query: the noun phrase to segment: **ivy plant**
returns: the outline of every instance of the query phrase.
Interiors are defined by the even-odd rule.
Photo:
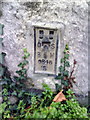
[[[37,103],[36,97],[33,97],[32,100],[32,104],[30,108],[28,109],[23,110],[19,116],[16,116],[17,120],[18,118],[22,118],[23,115],[23,119],[28,119],[26,118],[31,119],[29,118],[33,119],[38,118],[53,119],[61,119],[66,118],[70,119],[72,118],[76,119],[81,118],[88,118],[87,113],[87,109],[85,107],[81,107],[78,102],[79,101],[76,101],[74,94],[72,98],[69,97],[72,96],[73,92],[72,90],[68,89],[67,94],[69,95],[66,95],[67,101],[65,103],[57,102],[50,102],[52,103],[48,106],[41,106],[41,104],[38,108]],[[22,107],[19,108],[22,110],[23,105],[22,103]],[[47,96],[46,93],[45,96]],[[42,105],[42,102],[41,103]]]
[[[63,54],[64,52],[64,55],[62,59],[61,60],[61,64],[59,68],[59,72],[55,79],[60,80],[61,80],[61,85],[57,84],[56,85],[56,89],[57,91],[61,89],[64,89],[66,91],[74,86],[71,84],[76,82],[73,80],[76,78],[72,76],[74,75],[73,74],[76,63],[77,63],[76,60],[74,60],[73,65],[73,69],[70,73],[69,70],[70,66],[69,57],[69,47],[67,43],[65,47]]]
[[[23,58],[22,62],[18,64],[18,67],[21,68],[17,71],[15,72],[19,75],[13,77],[12,79],[11,76],[10,72],[9,72],[7,67],[3,64],[0,64],[1,66],[4,70],[4,71],[1,77],[0,84],[2,87],[2,97],[3,99],[2,104],[5,104],[6,102],[7,105],[5,109],[5,111],[8,111],[6,114],[6,112],[3,113],[3,118],[5,118],[5,113],[6,115],[6,116],[11,114],[12,115],[14,111],[17,115],[17,105],[20,99],[21,100],[23,99],[24,102],[26,102],[26,106],[31,104],[31,94],[26,88],[24,82],[27,81],[27,76],[28,64],[28,60],[27,60],[30,55],[27,51],[26,47],[23,51],[24,53],[24,54],[22,58]],[[12,105],[12,104],[9,99],[11,97],[17,98],[17,102],[16,103]],[[9,110],[10,112],[10,114],[8,114]]]
[[[18,82],[21,84],[21,88],[22,86],[22,82],[26,80],[27,80],[27,68],[26,67],[28,64],[29,63],[27,59],[30,55],[27,51],[27,49],[23,49],[24,53],[24,56],[22,57],[23,59],[23,61],[18,64],[18,67],[21,68],[17,71],[16,72],[18,75],[19,76],[15,78],[17,81]]]

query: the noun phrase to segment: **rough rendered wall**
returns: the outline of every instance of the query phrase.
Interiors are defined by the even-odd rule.
[[[2,15],[0,18],[0,23],[2,23],[5,25],[4,30],[4,36],[3,45],[4,43],[3,51],[7,53],[6,59],[6,63],[8,67],[12,74],[13,75],[17,69],[17,65],[21,60],[22,52],[22,48],[27,47],[27,37],[29,37],[27,33],[28,29],[27,22],[30,21],[31,23],[34,22],[38,21],[42,22],[43,21],[47,23],[48,22],[53,21],[57,22],[61,22],[65,27],[62,40],[64,44],[69,43],[70,51],[70,62],[72,66],[73,59],[76,59],[78,64],[77,65],[76,71],[75,73],[77,85],[79,87],[74,87],[76,92],[80,94],[82,94],[82,92],[86,95],[88,91],[88,40],[87,36],[88,30],[87,31],[88,25],[88,5],[85,0],[79,1],[81,0],[48,0],[47,4],[42,2],[40,3],[30,3],[32,2],[25,3],[19,2],[21,3],[15,2],[11,2],[13,3],[8,2],[0,3],[2,7]],[[51,85],[52,88],[54,88],[54,82],[55,82],[52,76],[42,75],[44,76],[33,74],[33,63],[34,59],[33,50],[33,45],[32,41],[34,41],[33,35],[33,31],[29,35],[32,40],[28,41],[30,42],[30,47],[29,51],[31,55],[30,56],[29,60],[30,62],[30,66],[28,74],[33,80],[35,84],[35,87],[40,88],[42,88],[41,85],[42,82],[45,82]]]

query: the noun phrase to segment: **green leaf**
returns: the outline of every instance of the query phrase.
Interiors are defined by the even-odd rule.
[[[16,83],[14,82],[13,81],[10,85],[10,89],[11,88],[15,87]]]
[[[1,114],[5,112],[5,109],[7,106],[6,102],[2,103],[0,105],[0,115],[3,115]]]
[[[24,53],[24,54],[23,58],[27,58],[31,55],[28,53]]]
[[[65,49],[64,52],[64,54],[68,51]]]
[[[19,111],[20,107],[21,109],[23,105],[24,105],[23,100],[20,100],[20,101],[17,108]]]
[[[26,60],[24,60],[23,63],[25,65],[27,65],[29,62]]]
[[[65,80],[61,80],[61,84],[64,84]]]
[[[16,71],[17,75],[18,73],[20,77],[25,77],[26,73],[27,73],[27,69],[22,69],[18,71]]]
[[[63,57],[61,60],[61,63],[64,63],[65,59]]]
[[[65,70],[67,71],[64,71],[64,76],[69,76],[69,71]]]
[[[21,70],[15,72],[19,75],[21,75],[22,74]]]
[[[69,85],[67,80],[65,80],[64,85],[67,86]]]
[[[21,98],[23,94],[23,92],[20,92],[18,95],[19,98]]]
[[[61,80],[61,84],[65,85],[63,86],[68,86],[68,81],[66,80]]]
[[[21,67],[22,69],[23,65],[21,62],[19,65],[18,63],[18,67]]]
[[[69,54],[65,54],[64,57],[64,58],[69,59]]]
[[[27,48],[23,48],[23,51],[26,52],[27,52]]]
[[[8,91],[5,87],[3,90],[3,95],[8,95]]]
[[[68,61],[66,61],[65,64],[66,67],[70,67],[70,65]]]
[[[26,74],[27,72],[27,68],[26,70],[25,68],[21,70],[23,74]]]
[[[17,94],[17,92],[15,91],[11,94],[16,96]]]
[[[10,118],[10,114],[8,112],[8,116],[7,114],[6,118]]]
[[[67,91],[65,92],[70,95],[74,94],[74,92],[70,89]]]
[[[61,79],[61,76],[56,76],[55,79]]]
[[[62,90],[60,89],[63,87],[60,87],[62,86],[56,83],[55,85],[56,89],[56,91]]]
[[[68,50],[69,50],[69,48],[68,44],[66,44],[65,49]]]
[[[64,71],[64,67],[62,66],[59,67],[60,72],[63,72]]]
[[[28,64],[29,62],[26,60],[25,60],[19,64],[18,63],[18,67],[22,67],[21,68]]]

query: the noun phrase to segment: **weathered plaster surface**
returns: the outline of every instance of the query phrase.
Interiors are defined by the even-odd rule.
[[[22,2],[18,3],[19,2],[8,2],[0,3],[2,7],[2,15],[0,18],[0,23],[4,24],[4,38],[3,43],[4,45],[3,50],[7,55],[5,59],[6,59],[6,63],[8,67],[12,74],[14,76],[15,72],[18,68],[17,69],[17,65],[21,60],[22,52],[22,48],[27,47],[30,53],[30,57],[29,59],[30,65],[29,69],[28,74],[33,80],[36,88],[42,88],[41,82],[42,83],[44,82],[48,84],[53,88],[55,87],[54,83],[59,81],[55,81],[53,76],[50,76],[38,74],[33,74],[34,56],[34,50],[33,45],[34,47],[34,41],[32,25],[34,24],[38,24],[38,22],[42,22],[44,21],[47,25],[47,22],[59,22],[63,24],[64,26],[64,30],[62,33],[61,47],[63,48],[66,43],[68,43],[70,47],[70,62],[72,67],[73,58],[77,60],[77,65],[75,73],[77,85],[79,87],[74,86],[74,89],[76,93],[82,94],[86,95],[88,92],[88,37],[88,9],[88,5],[85,0],[80,1],[76,0],[67,0],[69,1],[63,0],[48,0],[48,2],[47,3],[43,2],[40,3],[36,2],[31,3],[31,2],[26,3]],[[62,53],[61,51],[58,52]]]

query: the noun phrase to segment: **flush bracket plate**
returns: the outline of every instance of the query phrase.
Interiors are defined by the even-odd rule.
[[[34,73],[38,73],[49,74],[55,75],[56,73],[57,59],[58,43],[58,30],[56,29],[50,28],[38,27],[34,27]]]

